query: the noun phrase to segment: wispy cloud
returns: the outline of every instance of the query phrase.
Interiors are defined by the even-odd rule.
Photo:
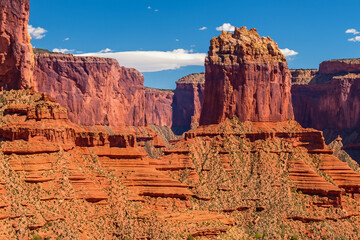
[[[280,50],[284,55],[286,57],[290,57],[298,55],[298,52],[295,51],[287,48],[283,49],[280,49]]]
[[[356,36],[353,38],[348,39],[348,41],[355,42],[360,42],[360,36]]]
[[[208,28],[204,26],[204,27],[199,28],[200,31],[202,31],[207,29]]]
[[[45,37],[45,33],[48,31],[43,28],[39,27],[33,27],[32,25],[28,25],[28,31],[30,35],[33,39],[41,39]]]
[[[217,31],[223,31],[223,30],[228,32],[232,32],[235,31],[235,27],[233,26],[229,23],[224,23],[223,25],[216,28]]]
[[[353,29],[348,29],[344,32],[346,33],[350,33],[355,35],[359,34],[359,31],[355,30],[357,29],[351,28]]]
[[[154,72],[166,70],[171,70],[176,69],[187,66],[203,66],[206,55],[205,53],[192,53],[188,50],[180,49],[176,49],[172,51],[139,51],[117,52],[102,52],[92,53],[78,54],[78,56],[95,56],[100,57],[113,58],[117,60],[121,66],[134,68],[142,72]]]
[[[69,38],[68,37],[63,40],[66,41],[67,41],[71,39]]]
[[[62,49],[55,48],[51,51],[57,53],[74,53],[75,51],[76,50]]]

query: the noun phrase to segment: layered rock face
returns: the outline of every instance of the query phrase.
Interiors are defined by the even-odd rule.
[[[307,84],[317,75],[318,71],[317,69],[290,69],[291,74],[292,78],[291,79],[292,85],[305,85]]]
[[[294,118],[293,114],[290,89],[291,89],[291,77],[285,57],[280,51],[276,43],[269,38],[260,37],[255,29],[248,30],[244,27],[240,28],[236,28],[234,33],[223,32],[220,36],[212,39],[208,56],[205,63],[205,91],[204,102],[200,120],[200,125],[217,123],[221,122],[226,118],[231,118],[236,116],[242,121],[282,121]]]
[[[172,123],[173,116],[171,104],[172,104],[174,93],[170,90],[162,90],[150,88],[146,88],[145,93],[145,112],[146,122],[151,125],[164,126],[171,127]]]
[[[336,60],[326,61],[320,64],[319,72],[311,81],[309,85],[297,86],[292,86],[292,96],[295,118],[302,126],[315,128],[324,131],[327,142],[333,141],[338,135],[342,136],[345,148],[355,148],[360,141],[360,134],[358,130],[360,126],[360,67],[358,59],[344,59],[342,60]],[[360,158],[354,153],[353,157],[359,160]]]
[[[0,3],[0,87],[7,89],[13,89],[30,88],[32,85],[32,62],[33,64],[32,55],[32,49],[27,28],[29,19],[29,0],[14,0],[10,1],[2,0]]]
[[[172,105],[173,111],[173,117],[172,128],[175,133],[181,133],[190,129],[192,123],[198,123],[200,118],[201,109],[204,97],[205,79],[205,73],[199,73],[197,74],[191,74],[179,79],[176,83],[177,86],[174,92],[174,96]]]
[[[145,89],[143,86],[144,78],[142,74],[134,69],[120,67],[117,61],[113,59],[98,58],[92,57],[77,57],[67,54],[35,54],[34,89],[37,91],[45,92],[54,98],[63,106],[67,108],[70,120],[76,123],[87,125],[101,124],[102,125],[123,126],[130,125],[137,126],[145,125]]]

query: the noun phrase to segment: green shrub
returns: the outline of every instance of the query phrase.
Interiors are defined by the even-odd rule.
[[[195,240],[195,239],[192,235],[188,235],[187,240]]]
[[[294,235],[289,239],[292,240],[298,240],[298,237],[295,235]]]
[[[256,239],[258,239],[262,238],[262,235],[260,233],[256,233],[255,236]]]

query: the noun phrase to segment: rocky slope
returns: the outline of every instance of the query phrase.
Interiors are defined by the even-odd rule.
[[[190,130],[193,124],[198,124],[200,117],[201,109],[204,97],[205,77],[205,73],[200,73],[198,74],[191,74],[184,77],[180,79],[176,82],[176,88],[174,92],[174,96],[172,105],[173,111],[173,117],[172,128],[174,132],[180,134],[185,131]]]
[[[115,126],[145,126],[145,89],[143,85],[144,79],[143,75],[135,69],[120,67],[117,61],[113,59],[109,59],[92,57],[76,57],[69,54],[35,54],[34,89],[37,91],[45,92],[54,98],[63,106],[67,108],[70,120],[76,123],[87,125],[101,124]]]
[[[0,1],[0,87],[7,89],[15,89],[28,88],[32,86],[32,48],[30,42],[30,37],[27,29],[29,18],[29,0],[17,0],[9,1]]]
[[[242,121],[282,121],[294,118],[293,114],[290,91],[291,87],[291,76],[284,56],[280,51],[276,43],[269,38],[260,37],[255,29],[248,30],[244,27],[240,29],[236,28],[234,33],[223,32],[220,36],[212,39],[208,57],[205,62],[205,93],[203,106],[200,121],[200,125],[218,123],[227,118],[231,118],[237,116]]]

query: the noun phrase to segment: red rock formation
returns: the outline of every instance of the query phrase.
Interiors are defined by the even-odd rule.
[[[33,64],[32,55],[32,48],[30,42],[30,38],[27,29],[29,18],[29,0],[16,0],[8,1],[2,0],[0,3],[0,86],[6,89],[13,89],[30,88],[32,85],[32,62]]]
[[[240,28],[236,28],[234,33],[223,32],[219,37],[212,39],[208,57],[206,59],[205,66],[206,70],[205,77],[205,93],[203,107],[200,120],[200,125],[218,123],[224,121],[225,118],[231,118],[236,116],[242,121],[282,121],[294,118],[293,117],[290,88],[291,88],[291,76],[284,56],[278,48],[277,44],[269,38],[260,37],[255,29],[248,30],[244,27]]]
[[[315,128],[320,130],[331,129],[335,129],[339,132],[346,129],[358,129],[360,126],[360,75],[354,74],[347,74],[349,75],[333,77],[330,82],[322,84],[315,84],[292,87],[292,95],[295,118],[302,126]]]
[[[173,111],[173,117],[172,128],[174,132],[180,134],[187,130],[191,129],[191,124],[199,122],[202,104],[203,103],[205,82],[205,73],[200,73],[198,74],[191,74],[179,79],[176,83],[177,86],[174,92],[174,96],[172,105]]]
[[[317,69],[290,69],[291,77],[292,75],[291,81],[293,85],[305,85],[307,84],[317,75],[318,71]]]
[[[141,73],[134,69],[120,67],[117,61],[113,59],[98,58],[92,57],[77,57],[67,54],[35,54],[34,89],[37,91],[45,92],[57,100],[60,104],[68,109],[69,119],[75,123],[79,123],[85,125],[91,125],[100,124],[116,126],[136,125],[145,125],[145,90],[143,86],[144,78]]]
[[[146,123],[159,126],[164,126],[171,127],[172,123],[172,109],[171,105],[173,100],[174,93],[170,90],[162,90],[150,88],[146,88],[145,93],[145,111]]]
[[[359,58],[355,59],[338,59],[321,62],[319,66],[319,73],[322,74],[329,74],[350,73],[360,73],[360,59]]]

